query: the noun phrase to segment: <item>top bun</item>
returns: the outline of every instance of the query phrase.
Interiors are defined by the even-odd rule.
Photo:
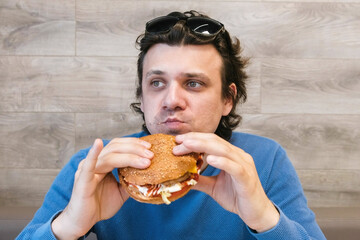
[[[177,145],[175,141],[175,137],[170,135],[162,134],[156,134],[143,137],[141,139],[150,143],[151,145],[150,151],[154,152],[154,156],[151,160],[151,164],[148,168],[144,169],[140,169],[129,167],[119,169],[120,174],[122,175],[125,181],[134,184],[138,185],[153,184],[157,184],[176,179],[181,177],[195,167],[199,156],[200,155],[196,153],[192,153],[180,156],[175,156],[172,152],[173,148]]]

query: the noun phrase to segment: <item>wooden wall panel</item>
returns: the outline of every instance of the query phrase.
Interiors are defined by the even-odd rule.
[[[76,116],[76,151],[91,146],[96,138],[106,139],[110,140],[114,138],[125,136],[133,133],[141,131],[142,119],[140,115],[136,115],[133,113],[78,113]]]
[[[129,104],[134,101],[136,81],[136,59],[131,57],[27,57],[11,56],[5,57],[0,57],[0,111],[7,112],[43,112],[120,112],[129,111]],[[253,61],[249,66],[248,70],[250,78],[248,83],[249,93],[248,91],[249,98],[247,103],[240,108],[242,112],[258,113],[260,109],[260,65],[259,61]]]
[[[267,113],[302,113],[325,114],[360,114],[360,61],[351,59],[336,59],[332,60],[314,59],[263,59],[261,66],[262,83],[261,84],[261,92],[262,112]]]
[[[23,111],[50,112],[114,112],[126,110],[133,99],[134,94],[136,75],[136,60],[133,58],[99,58],[67,57],[0,57],[0,111],[13,112]]]
[[[0,31],[0,55],[74,55],[75,51],[75,10],[74,8],[75,4],[73,0],[38,1],[34,0],[27,0],[23,1],[15,0],[2,0],[0,6],[0,20],[1,24]]]
[[[195,9],[205,12],[224,23],[227,29],[241,40],[246,56],[252,57],[248,70],[250,77],[248,84],[248,102],[237,109],[245,115],[243,123],[238,130],[257,134],[272,138],[281,143],[287,151],[298,172],[311,206],[322,207],[336,207],[359,206],[360,196],[358,187],[360,144],[360,85],[359,74],[360,38],[360,0],[299,0],[290,1],[280,0],[182,1],[66,0],[44,1],[33,0],[17,1],[3,0],[0,5],[0,202],[1,206],[39,206],[45,193],[59,170],[77,150],[91,145],[95,138],[111,138],[128,134],[141,129],[141,119],[130,112],[129,105],[133,101],[136,76],[136,56],[135,39],[142,31],[146,21],[174,10],[182,11]]]
[[[135,39],[143,29],[144,23],[156,16],[167,14],[175,9],[180,11],[195,9],[205,12],[217,19],[221,20],[232,34],[238,36],[244,44],[246,54],[253,57],[317,58],[359,58],[360,54],[360,29],[359,25],[360,11],[360,4],[352,3],[343,4],[335,3],[271,2],[219,2],[211,3],[183,1],[168,1],[166,5],[161,1],[125,1],[121,2],[113,0],[100,1],[92,0],[77,1],[77,54],[84,55],[115,56],[133,56],[137,53],[132,47]]]
[[[29,169],[37,168],[40,169],[50,169],[61,168],[69,159],[74,152],[74,129],[74,114],[68,113],[0,113],[0,154],[1,158],[0,165],[0,169],[10,169],[14,168]]]
[[[312,207],[360,207],[360,169],[354,170],[312,170],[306,169],[306,170],[297,170],[305,192]]]
[[[360,170],[360,163],[359,159],[360,153],[360,115],[324,115],[266,114],[248,114],[244,116],[242,125],[238,129],[238,130],[255,134],[271,138],[279,142],[285,149],[297,169],[356,169]]]
[[[306,190],[310,191],[314,191],[318,190],[320,191],[348,192],[352,192],[360,194],[360,184],[358,184],[360,181],[360,170],[341,170],[337,169],[329,170],[311,170],[307,169],[305,170],[298,170],[298,172],[303,184],[306,185]],[[360,202],[357,202],[358,206],[360,206]],[[316,178],[313,177],[316,176]]]
[[[60,171],[56,169],[4,169],[0,168],[0,206],[4,207],[5,206],[28,207],[41,206],[43,199],[49,188],[56,176]]]
[[[246,72],[248,76],[248,78],[246,81],[247,95],[247,99],[245,103],[238,106],[237,111],[240,113],[260,113],[261,111],[261,59],[257,59],[253,58],[255,59],[250,59],[248,65],[246,69]]]

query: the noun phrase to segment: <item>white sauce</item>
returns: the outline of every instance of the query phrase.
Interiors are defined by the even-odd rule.
[[[147,197],[154,195],[160,194],[162,192],[166,192],[171,193],[179,191],[182,189],[182,184],[180,183],[176,183],[170,186],[165,186],[162,184],[160,184],[160,188],[156,191],[153,190],[153,191],[148,192],[148,188],[143,186],[136,185],[134,184],[133,186],[137,187],[140,192]],[[185,186],[198,184],[197,183],[197,181],[193,179],[191,179],[185,182]]]

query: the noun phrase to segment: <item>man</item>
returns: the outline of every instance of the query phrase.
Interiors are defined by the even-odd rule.
[[[240,47],[238,39],[233,43],[228,33],[220,22],[199,14],[194,11],[183,13],[175,12],[163,17],[157,18],[147,23],[145,34],[139,37],[140,53],[138,63],[138,71],[139,83],[136,95],[141,103],[135,103],[131,106],[144,116],[144,131],[125,138],[117,138],[107,143],[97,139],[90,150],[86,149],[74,155],[57,177],[47,195],[42,206],[18,238],[63,239],[78,239],[91,231],[96,233],[99,239],[290,239],[325,239],[315,220],[314,215],[309,208],[294,169],[282,148],[276,143],[268,139],[252,135],[232,132],[240,121],[240,116],[235,113],[237,103],[246,99],[245,83],[246,75],[243,70],[247,62],[240,55]],[[134,201],[118,183],[116,169],[129,166],[143,169],[150,165],[153,154],[149,149],[150,144],[137,138],[146,134],[164,133],[176,135],[176,140],[179,144],[172,150],[176,156],[192,152],[204,152],[205,168],[194,191],[169,205],[149,205]]]

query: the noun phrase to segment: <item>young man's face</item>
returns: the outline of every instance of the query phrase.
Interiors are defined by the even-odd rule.
[[[221,70],[222,62],[221,57],[213,45],[200,45],[170,46],[166,44],[156,44],[150,48],[145,57],[143,65],[143,76],[141,106],[141,110],[143,111],[147,128],[151,134],[159,133],[163,133],[175,135],[190,132],[215,132],[222,116],[230,113],[232,106],[232,101],[228,99],[223,99],[221,92]]]

